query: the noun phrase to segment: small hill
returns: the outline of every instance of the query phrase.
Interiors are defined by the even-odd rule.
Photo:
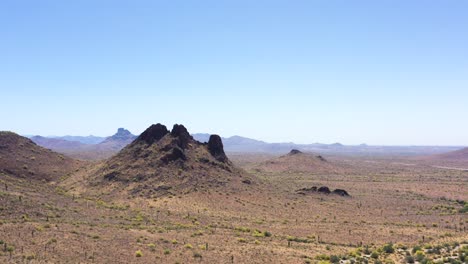
[[[79,168],[83,163],[72,159],[37,145],[31,140],[11,132],[0,132],[0,171],[10,175],[25,178],[31,178],[41,180],[55,180],[72,172]]]
[[[257,165],[253,167],[254,170],[266,172],[304,172],[313,173],[336,172],[343,170],[338,166],[328,161],[322,156],[309,153],[304,153],[296,149],[292,149],[288,154],[262,162]]]
[[[249,184],[251,180],[244,178],[241,171],[233,166],[225,154],[221,138],[216,135],[211,135],[207,143],[201,143],[193,139],[184,126],[175,124],[171,132],[163,125],[158,124],[150,126],[138,138],[100,166],[95,173],[94,184],[107,186],[111,183],[119,183],[132,194],[148,196],[158,196],[169,194],[226,186],[239,186],[243,182]]]
[[[458,150],[431,156],[426,157],[425,159],[434,161],[441,160],[439,161],[456,162],[458,163],[463,162],[468,162],[468,148],[464,148]]]

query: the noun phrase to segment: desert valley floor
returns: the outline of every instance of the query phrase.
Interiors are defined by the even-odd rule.
[[[15,160],[24,163],[19,169],[28,172],[22,175],[11,170],[4,170],[0,175],[0,263],[339,263],[462,263],[467,261],[468,245],[468,171],[459,164],[442,164],[432,160],[418,160],[400,157],[332,156],[292,152],[284,155],[265,155],[229,153],[228,173],[242,172],[239,180],[191,182],[196,188],[170,188],[171,181],[165,178],[166,186],[159,186],[155,192],[143,192],[141,188],[153,188],[154,184],[138,182],[146,177],[129,179],[122,183],[115,180],[97,181],[93,175],[101,175],[121,165],[123,161],[116,158],[106,162],[76,161],[67,173],[47,180],[38,178],[33,163],[42,153],[31,146],[33,153],[19,153]],[[204,171],[195,164],[180,167],[171,177],[179,178],[181,182],[191,181]],[[188,161],[205,154],[204,145],[192,147],[190,141],[185,151]],[[312,186],[345,190],[350,196],[315,191]],[[138,144],[122,151],[130,156],[142,152]],[[205,164],[223,164],[213,159],[209,161],[199,158]],[[127,168],[139,168],[141,162],[137,161]],[[177,135],[168,135],[159,141],[174,139]],[[141,152],[129,152],[133,147]],[[172,149],[171,156],[180,153]],[[201,177],[213,177],[210,173]]]

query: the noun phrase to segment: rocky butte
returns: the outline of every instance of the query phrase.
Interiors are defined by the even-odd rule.
[[[233,186],[251,184],[252,180],[241,170],[234,167],[225,154],[221,137],[217,135],[211,135],[207,144],[195,140],[183,125],[175,124],[170,132],[166,126],[158,123],[150,126],[130,144],[100,166],[95,173],[97,177],[93,180],[95,184],[104,184],[108,182],[121,183],[133,195],[158,196],[181,191],[185,193],[206,188],[214,188],[228,185]]]

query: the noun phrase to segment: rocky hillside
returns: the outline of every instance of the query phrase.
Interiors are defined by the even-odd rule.
[[[103,163],[95,173],[94,183],[99,185],[113,183],[120,184],[133,195],[156,196],[174,193],[187,192],[216,187],[228,186],[236,187],[252,184],[252,180],[246,178],[240,170],[234,167],[225,154],[221,138],[216,135],[211,135],[207,143],[201,143],[195,140],[183,125],[174,125],[171,132],[163,125],[157,124],[151,126],[129,145],[123,149],[119,153]]]
[[[77,161],[47,149],[41,147],[37,145],[31,140],[11,132],[0,132],[0,172],[14,176],[25,178],[29,178],[43,180],[56,180],[78,169],[84,162]]]

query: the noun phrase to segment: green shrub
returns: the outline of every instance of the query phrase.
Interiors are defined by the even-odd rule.
[[[238,231],[247,233],[251,231],[250,228],[244,227],[236,227],[235,230]]]
[[[257,237],[263,237],[265,236],[264,233],[258,230],[254,230],[252,234],[252,236]]]
[[[289,236],[288,235],[287,240],[293,242],[306,243],[310,243],[309,239],[305,238],[293,237],[294,236]]]
[[[389,244],[384,245],[382,249],[383,251],[384,252],[390,254],[390,253],[394,253],[394,248],[392,243],[387,243]]]
[[[412,252],[413,254],[417,252],[417,251],[421,251],[423,249],[419,246],[415,246],[412,250]]]
[[[414,257],[410,255],[407,255],[405,258],[405,262],[408,263],[414,263]]]
[[[340,259],[339,257],[335,255],[331,255],[330,258],[330,262],[333,263],[339,263]]]
[[[135,256],[138,257],[142,257],[143,255],[142,251],[141,250],[137,250],[135,253]]]
[[[154,252],[156,249],[156,245],[152,243],[151,243],[149,244],[148,245],[148,246],[150,250],[150,251]]]
[[[238,238],[238,242],[243,243],[247,243],[247,240],[244,238]]]
[[[321,255],[318,255],[314,258],[317,260],[327,261],[330,260],[330,256],[323,254],[319,254]]]
[[[188,249],[192,249],[194,247],[192,245],[188,243],[187,245],[186,243],[184,247]]]
[[[464,207],[459,210],[459,213],[468,213],[468,204],[465,204]]]
[[[417,252],[416,250],[415,259],[415,260],[419,262],[423,259],[424,259],[425,256],[423,251],[419,250]]]

